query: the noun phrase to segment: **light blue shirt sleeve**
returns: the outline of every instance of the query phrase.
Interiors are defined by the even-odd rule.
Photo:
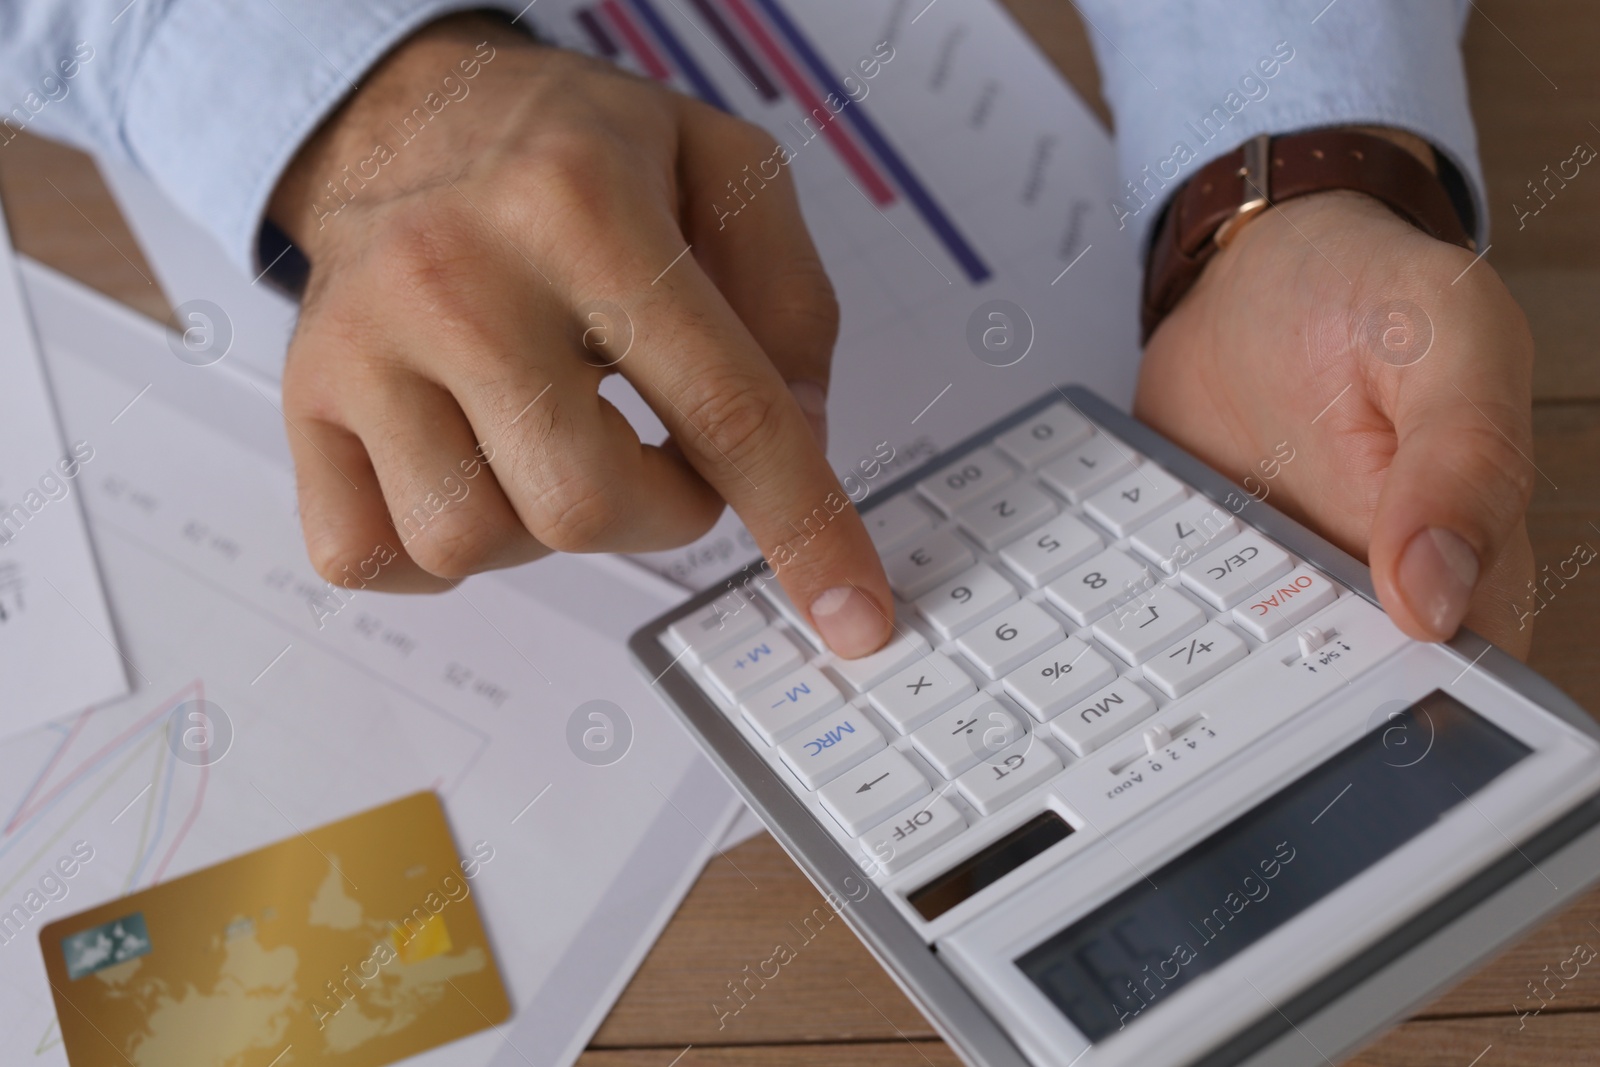
[[[1430,142],[1461,173],[1475,206],[1479,246],[1486,241],[1486,200],[1459,41],[1470,5],[1464,0],[1076,0],[1096,53],[1105,93],[1115,118],[1120,183],[1109,208],[1142,257],[1165,202],[1200,168],[1254,136],[1340,125],[1382,125],[1408,131]]]
[[[489,7],[520,15],[524,0],[282,0],[251,4],[198,0],[64,0],[56,3],[0,3],[0,106],[8,123],[136,164],[219,239],[243,268],[258,272],[257,243],[265,207],[279,176],[303,142],[379,58],[422,25],[458,10]],[[1462,0],[1080,0],[1116,119],[1122,183],[1109,206],[1141,250],[1165,200],[1198,168],[1256,134],[1355,123],[1390,125],[1413,132],[1433,143],[1464,175],[1478,206],[1480,244],[1487,215],[1458,42],[1468,4]],[[0,152],[11,135],[0,128]]]
[[[240,267],[258,273],[257,240],[269,196],[297,149],[381,57],[418,28],[448,14],[467,9],[499,9],[515,16],[528,6],[526,0],[282,0],[246,3],[211,0],[28,0],[0,3],[0,118],[12,126],[77,144],[97,154],[131,162],[151,176],[176,203],[216,235]],[[0,127],[0,153],[15,135]]]

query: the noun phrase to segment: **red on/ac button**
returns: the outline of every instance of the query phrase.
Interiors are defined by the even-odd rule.
[[[1308,566],[1302,565],[1258,590],[1234,609],[1233,616],[1240,628],[1260,640],[1273,640],[1335,599],[1339,589],[1330,579]]]

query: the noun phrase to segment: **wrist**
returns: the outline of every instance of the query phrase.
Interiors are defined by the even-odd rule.
[[[1258,217],[1292,202],[1343,190],[1387,208],[1398,218],[1436,239],[1471,249],[1473,244],[1429,143],[1410,134],[1386,128],[1340,127],[1279,136],[1260,135],[1203,167],[1174,196],[1157,225],[1145,274],[1141,315],[1142,335],[1147,341],[1159,323],[1176,307],[1220,253],[1243,233],[1260,229]]]
[[[538,44],[503,18],[489,12],[465,12],[435,21],[405,40],[369,71],[360,84],[302,145],[281,176],[267,206],[267,217],[310,258],[315,259],[331,218],[363,191],[376,201],[384,188],[403,187],[428,165],[419,153],[396,150],[418,134],[448,103],[466,99],[473,82],[503,49],[538,48]]]

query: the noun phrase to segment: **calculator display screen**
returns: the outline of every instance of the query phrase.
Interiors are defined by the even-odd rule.
[[[1438,689],[1420,701],[1382,720],[1368,733],[1290,785],[1016,960],[1027,976],[1091,1042],[1114,1034],[1161,1000],[1236,955],[1401,846],[1532,751],[1528,747]]]

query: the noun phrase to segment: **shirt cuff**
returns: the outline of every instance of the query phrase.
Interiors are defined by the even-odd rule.
[[[1464,179],[1474,206],[1479,247],[1486,246],[1488,211],[1459,45],[1463,6],[1452,3],[1394,3],[1390,0],[1339,0],[1327,6],[1279,0],[1231,0],[1224,14],[1217,5],[1201,3],[1112,4],[1090,1],[1097,55],[1117,125],[1119,184],[1110,209],[1143,260],[1155,223],[1169,198],[1202,167],[1255,136],[1345,125],[1388,126],[1412,133],[1430,142]]]
[[[274,0],[265,4],[219,4],[211,0],[175,0],[149,39],[130,82],[123,118],[123,135],[134,160],[188,213],[218,237],[233,260],[254,277],[264,265],[257,262],[257,237],[273,188],[301,145],[355,88],[357,80],[406,37],[433,20],[464,10],[500,10],[515,15],[528,5],[494,0]]]

